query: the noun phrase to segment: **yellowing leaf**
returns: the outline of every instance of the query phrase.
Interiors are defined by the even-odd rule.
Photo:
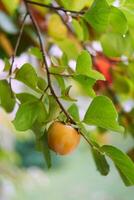
[[[67,29],[65,25],[63,23],[61,19],[57,14],[55,14],[51,15],[51,16],[48,23],[48,34],[53,38],[59,40],[65,39],[67,36]]]

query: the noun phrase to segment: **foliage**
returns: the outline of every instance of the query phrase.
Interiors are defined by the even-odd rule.
[[[119,7],[115,7],[112,0],[86,0],[56,1],[58,7],[55,7],[54,0],[34,1],[34,2],[14,0],[10,7],[8,0],[2,0],[0,4],[0,31],[0,50],[1,52],[0,57],[3,61],[5,66],[2,73],[7,75],[0,80],[0,105],[5,111],[9,113],[13,111],[17,103],[18,109],[13,123],[17,131],[25,131],[31,129],[35,135],[38,150],[42,152],[49,168],[51,165],[51,153],[47,141],[47,131],[51,123],[56,120],[69,124],[77,129],[90,146],[97,168],[102,175],[107,175],[109,171],[109,166],[105,156],[109,156],[113,161],[126,186],[134,185],[134,164],[129,157],[118,149],[107,145],[101,146],[91,139],[88,130],[88,126],[95,126],[106,130],[123,133],[125,127],[127,132],[133,135],[132,127],[134,127],[133,112],[126,112],[122,105],[123,100],[134,99],[134,80],[133,76],[134,62],[134,25],[133,14],[134,2],[130,0],[128,1],[120,1]],[[77,105],[77,98],[72,92],[77,84],[83,95],[86,95],[89,99],[89,106],[86,111],[83,120],[79,115],[79,108]],[[16,56],[24,52],[30,56],[35,58],[38,64],[35,66],[30,62],[16,67],[14,64]],[[20,82],[25,86],[26,91],[18,93],[13,89],[13,79]],[[50,48],[56,45],[61,50],[62,56],[53,56]],[[102,48],[101,51],[94,49],[93,44],[97,41]],[[21,16],[21,7],[25,7],[26,14],[22,20]],[[76,62],[75,70],[71,68],[70,63],[71,60]],[[104,64],[99,65],[97,59],[103,59]],[[63,100],[66,101],[68,106],[63,106]],[[27,24],[25,21],[30,15],[30,19]],[[58,86],[58,92],[54,85]],[[106,78],[110,76],[110,81]],[[108,63],[108,69],[105,68]]]

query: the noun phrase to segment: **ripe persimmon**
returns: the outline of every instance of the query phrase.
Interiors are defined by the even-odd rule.
[[[51,124],[48,130],[48,144],[50,148],[58,154],[62,155],[66,155],[70,153],[76,148],[80,141],[80,135],[77,130],[70,125],[64,124],[58,121]]]

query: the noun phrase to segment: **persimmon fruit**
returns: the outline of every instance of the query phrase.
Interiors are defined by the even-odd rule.
[[[51,149],[55,152],[60,155],[65,155],[69,154],[73,151],[74,151],[78,144],[79,144],[80,140],[80,135],[77,130],[70,125],[66,124],[64,124],[61,122],[58,121],[51,124],[48,130],[48,144],[50,148]]]

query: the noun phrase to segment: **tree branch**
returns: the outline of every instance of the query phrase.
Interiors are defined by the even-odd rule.
[[[12,56],[11,67],[10,65],[9,74],[9,82],[11,88],[11,78],[13,66],[17,52],[20,42],[23,32],[25,21],[28,15],[28,13],[26,13],[22,21],[19,33],[15,47],[14,52]]]
[[[76,124],[75,122],[69,114],[65,109],[64,107],[59,100],[54,90],[52,85],[50,76],[49,69],[46,58],[46,51],[45,51],[41,37],[41,35],[39,27],[30,9],[27,1],[25,0],[24,1],[26,8],[27,12],[29,15],[31,19],[32,23],[37,35],[39,42],[40,46],[43,59],[43,60],[46,70],[48,85],[49,88],[51,93],[55,99],[59,106],[66,116],[69,121],[74,124]]]
[[[84,11],[77,11],[65,9],[62,7],[58,7],[60,6],[56,7],[51,5],[40,3],[27,0],[25,2],[29,4],[37,5],[38,6],[48,8],[54,10],[58,10],[62,11],[66,13],[69,12],[73,14],[82,15],[86,12]]]

